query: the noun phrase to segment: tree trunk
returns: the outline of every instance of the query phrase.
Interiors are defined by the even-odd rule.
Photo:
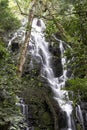
[[[45,98],[45,100],[50,109],[51,112],[53,116],[54,124],[54,130],[59,130],[58,121],[58,117],[57,116],[59,115],[57,115],[52,103],[51,102],[49,98],[45,92],[43,88],[43,95]]]
[[[26,58],[27,47],[29,43],[31,33],[31,29],[32,23],[34,16],[34,9],[36,5],[37,0],[34,0],[32,7],[32,8],[33,9],[29,10],[28,23],[29,30],[27,34],[22,48],[20,54],[19,58],[18,69],[17,73],[20,78],[22,76],[23,68]]]

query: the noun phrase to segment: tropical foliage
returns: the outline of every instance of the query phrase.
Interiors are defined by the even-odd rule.
[[[60,0],[37,0],[34,13],[34,17],[42,18],[46,24],[47,27],[45,32],[47,40],[52,39],[53,39],[53,34],[59,34],[57,35],[62,37],[60,38],[68,43],[67,44],[71,47],[66,50],[65,55],[68,57],[66,58],[72,62],[67,63],[69,64],[68,65],[72,70],[73,75],[74,78],[69,80],[66,84],[67,90],[72,91],[77,95],[79,95],[74,97],[75,103],[81,101],[79,100],[86,101],[87,99],[87,0],[66,0],[68,1]],[[30,14],[31,9],[33,2],[32,0],[15,0],[15,4],[12,0],[0,0],[0,53],[0,129],[4,129],[19,130],[23,125],[23,118],[19,108],[15,105],[17,101],[16,95],[22,90],[23,90],[29,87],[33,89],[33,93],[34,93],[34,89],[39,87],[39,91],[42,86],[41,82],[39,80],[38,71],[31,72],[28,76],[28,78],[19,78],[17,75],[17,62],[15,62],[13,54],[9,53],[3,40],[3,38],[7,32],[11,32],[17,29],[20,25],[18,18],[21,19],[23,14],[23,17],[28,17]],[[35,75],[37,76],[36,81],[35,80]],[[34,95],[34,99],[36,97],[35,96],[36,92]],[[29,32],[30,28],[28,28]],[[31,93],[32,95],[32,91],[31,89]],[[45,116],[44,119],[46,118]]]
[[[0,30],[5,31],[14,30],[12,29],[17,29],[18,26],[19,28],[19,21],[15,18],[17,17],[13,16],[13,14],[11,12],[10,8],[8,6],[8,0],[0,0]]]
[[[16,73],[16,69],[13,58],[12,57],[8,51],[6,47],[6,45],[3,40],[4,38],[2,37],[6,36],[3,34],[10,31],[13,31],[13,29],[17,29],[19,27],[19,23],[20,23],[13,15],[8,7],[8,0],[0,0],[0,35],[1,33],[0,40],[0,129],[18,129],[20,128],[19,123],[23,121],[23,118],[19,108],[16,104],[17,101],[18,103],[16,96],[16,92],[19,90],[20,86],[20,81],[17,76]]]

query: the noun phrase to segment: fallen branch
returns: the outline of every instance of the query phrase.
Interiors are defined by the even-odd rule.
[[[36,5],[37,0],[34,0],[34,2],[32,6],[32,8],[33,9],[29,10],[28,23],[28,27],[30,27],[27,35],[26,36],[22,49],[19,57],[18,71],[19,72],[17,72],[19,77],[23,76],[22,75],[23,69],[24,64],[26,59],[27,47],[29,43],[31,33],[31,29],[32,23],[34,16],[34,9]]]

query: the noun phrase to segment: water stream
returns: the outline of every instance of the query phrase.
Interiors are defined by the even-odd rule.
[[[76,109],[76,115],[77,119],[81,126],[82,126],[83,130],[85,130],[84,125],[84,121],[81,109],[80,105],[77,104]]]
[[[51,43],[46,42],[45,37],[44,30],[45,32],[46,27],[43,21],[40,19],[35,18],[33,21],[32,25],[31,36],[29,44],[29,48],[28,52],[31,56],[30,66],[33,67],[33,59],[37,61],[37,62],[41,64],[41,76],[47,80],[54,94],[54,98],[58,103],[62,111],[66,113],[67,126],[68,127],[60,130],[76,130],[74,122],[72,115],[73,108],[72,105],[72,101],[69,100],[68,91],[64,90],[63,89],[68,78],[67,75],[67,66],[66,68],[67,59],[65,55],[64,56],[65,50],[65,46],[69,47],[66,43],[59,39],[57,39],[54,35],[55,40],[59,41],[58,42],[61,54],[61,61],[63,72],[61,76],[56,78],[52,67],[52,55],[49,50],[49,44]],[[8,45],[8,49],[10,47],[14,39],[15,40],[17,37],[20,41],[20,43],[24,43],[23,42],[25,38],[25,33],[26,33],[25,29],[26,23],[28,21],[24,20],[22,24],[22,27],[19,29],[17,31],[13,36],[11,40],[10,38]],[[76,108],[76,114],[77,118],[82,126],[84,130],[84,124],[81,110],[79,104]],[[28,118],[28,106],[22,101],[24,100],[20,100],[19,106],[23,107],[22,108],[22,112],[26,118],[27,120]],[[26,130],[32,130],[35,128],[31,127],[32,128],[27,127],[26,126]]]
[[[59,40],[58,40],[61,53],[61,61],[63,70],[63,74],[60,77],[56,78],[53,71],[51,64],[52,56],[50,52],[49,51],[49,44],[50,43],[46,42],[44,34],[44,30],[46,29],[45,25],[43,21],[36,18],[33,21],[31,35],[31,40],[29,44],[29,48],[30,48],[29,52],[31,53],[32,57],[33,57],[38,61],[36,62],[41,62],[42,65],[41,70],[41,76],[45,78],[46,80],[47,78],[48,84],[49,82],[51,88],[54,93],[54,97],[57,101],[59,105],[63,112],[64,111],[65,111],[67,116],[67,130],[73,130],[72,128],[71,117],[73,108],[72,107],[72,103],[69,99],[68,96],[68,92],[64,90],[61,89],[65,87],[65,83],[67,79],[66,73],[67,75],[67,69],[65,67],[66,61],[66,57],[64,55],[64,51],[65,51],[64,47],[63,43],[64,45],[63,41]],[[57,39],[56,36],[55,38]]]
[[[24,121],[26,125],[25,126],[24,130],[34,130],[33,126],[29,125],[30,124],[28,118],[28,114],[29,116],[28,111],[28,105],[26,104],[25,103],[23,99],[18,97],[17,95],[17,100],[19,101],[15,104],[19,107],[20,107],[21,113],[22,113],[24,117]],[[21,130],[23,130],[22,128]]]

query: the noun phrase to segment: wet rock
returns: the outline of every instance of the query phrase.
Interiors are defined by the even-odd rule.
[[[53,57],[52,64],[55,76],[56,77],[60,77],[62,74],[62,68],[61,61],[59,57]]]
[[[85,130],[87,130],[87,102],[81,102],[80,104],[82,111],[84,122],[84,124]]]
[[[83,109],[87,110],[87,102],[81,102],[81,104],[80,105],[82,110],[85,110]]]
[[[29,55],[27,55],[26,61],[24,67],[23,77],[24,75],[28,75],[28,73],[31,77],[38,76],[40,75],[41,67],[41,63],[38,63],[35,59],[31,60],[31,56]]]
[[[59,127],[60,129],[63,128],[61,129],[67,128],[67,119],[66,112],[61,111],[60,115],[59,116]]]
[[[58,103],[54,98],[52,102],[54,108],[57,115],[58,120],[59,130],[61,129],[62,130],[66,130],[63,128],[67,128],[67,120],[66,113],[63,111],[61,109]]]
[[[7,124],[1,125],[0,126],[0,130],[9,130],[11,124],[10,123],[10,122],[5,123]]]
[[[20,47],[18,42],[12,42],[11,48],[12,52],[18,51]]]
[[[61,53],[59,48],[59,44],[58,43],[54,43],[52,47],[52,45],[49,46],[49,49],[53,56],[51,62],[52,60],[52,66],[55,76],[56,77],[60,77],[62,74],[62,70],[61,57]]]
[[[41,24],[40,20],[39,19],[37,22],[37,26],[39,26],[40,28]]]
[[[30,82],[32,83],[27,83],[28,90],[27,88],[24,89],[22,94],[21,96],[25,99],[25,103],[28,104],[29,108],[28,107],[29,112],[28,110],[28,116],[29,122],[31,126],[34,126],[34,129],[37,130],[48,130],[46,129],[53,130],[54,128],[54,121],[52,113],[48,104],[46,100],[46,96],[45,98],[46,95],[48,99],[49,97],[50,102],[53,103],[51,89],[49,86],[43,86],[44,83],[41,83],[43,84],[39,86],[39,84],[42,84],[38,81],[40,80],[37,80],[35,77],[35,79]],[[56,103],[55,106],[57,106]],[[45,93],[45,97],[44,95]],[[57,109],[56,111],[58,111]]]
[[[58,32],[54,34],[56,35],[55,36],[59,39],[64,39],[62,37],[64,36],[59,32]]]

